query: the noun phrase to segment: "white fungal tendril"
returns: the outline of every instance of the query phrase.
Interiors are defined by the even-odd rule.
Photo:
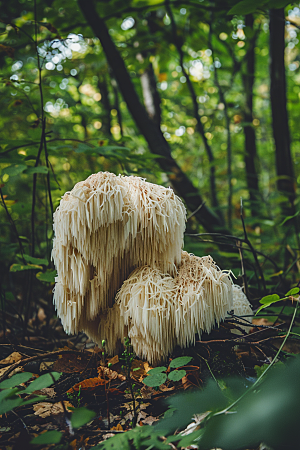
[[[117,176],[107,172],[99,172],[76,184],[72,190],[64,195],[54,215],[54,238],[52,256],[58,273],[54,294],[54,303],[65,330],[70,333],[85,332],[98,344],[105,338],[107,352],[114,352],[124,336],[129,335],[135,354],[148,359],[150,363],[155,363],[168,355],[176,345],[183,347],[195,343],[195,333],[210,332],[213,326],[225,318],[227,311],[232,310],[233,292],[240,299],[244,296],[245,306],[250,308],[248,301],[241,290],[236,290],[232,283],[229,273],[222,272],[209,256],[200,258],[182,251],[186,216],[186,211],[182,202],[171,189],[149,183],[138,177]]]

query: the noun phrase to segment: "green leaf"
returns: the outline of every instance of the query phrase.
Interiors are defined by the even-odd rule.
[[[55,372],[51,372],[51,376],[50,373],[49,373],[42,375],[30,383],[30,385],[22,392],[27,393],[32,393],[33,391],[38,390],[49,387],[50,386],[61,377],[61,373]]]
[[[188,356],[182,356],[184,357],[179,357],[172,360],[169,365],[170,368],[176,368],[181,367],[189,363],[192,359],[192,357]]]
[[[167,370],[167,367],[163,366],[158,366],[160,367],[156,367],[152,369],[147,372],[147,375],[152,375],[163,372]]]
[[[46,431],[45,433],[41,434],[33,439],[32,439],[30,443],[32,444],[41,445],[45,445],[56,444],[60,442],[63,436],[61,432],[54,430],[50,430],[52,431]]]
[[[36,265],[48,265],[48,260],[46,259],[39,258],[33,257],[29,255],[25,254],[23,254],[23,256],[24,260],[29,263]],[[22,257],[22,255],[19,254],[16,256],[21,257]]]
[[[56,282],[55,281],[55,276],[56,278],[57,274],[56,270],[49,270],[45,272],[39,272],[36,274],[36,278],[43,282],[52,283]]]
[[[256,11],[256,9],[262,6],[267,3],[267,0],[244,0],[239,2],[235,5],[228,11],[227,15],[232,15],[236,14],[237,15],[243,15],[250,14]]]
[[[298,287],[294,287],[296,288],[293,288],[286,293],[285,296],[292,296],[298,294],[300,290]]]
[[[27,169],[27,166],[25,165],[19,164],[15,164],[17,165],[12,165],[7,167],[3,169],[2,174],[6,174],[10,176],[16,176],[23,172],[25,171],[23,170]]]
[[[300,214],[300,211],[296,212],[294,215],[288,216],[284,217],[286,218],[278,225],[280,226],[284,225],[286,222],[296,217]]]
[[[84,425],[91,421],[96,415],[97,414],[93,411],[84,407],[80,407],[82,408],[75,409],[75,410],[72,414],[71,419],[71,423],[73,428],[79,428]]]
[[[20,392],[20,389],[16,387],[14,388],[4,389],[0,391],[0,404],[4,399],[9,397],[13,397],[15,394]]]
[[[271,295],[264,296],[259,302],[263,304],[271,304],[271,303],[279,301],[280,299],[279,295],[275,294],[271,294]]]
[[[164,373],[155,373],[157,374],[147,376],[143,381],[144,384],[150,387],[158,387],[163,384],[166,380],[167,379],[167,375]]]
[[[23,172],[28,175],[37,173],[42,174],[47,174],[49,170],[46,166],[39,166],[35,167],[32,167],[28,168]]]
[[[0,389],[5,389],[14,387],[26,382],[31,378],[32,378],[33,374],[28,372],[21,372],[23,373],[18,373],[14,375],[10,378],[1,382],[0,385]]]
[[[31,264],[24,265],[26,264],[14,264],[10,266],[10,272],[15,272],[29,270],[37,270],[37,269],[41,270],[43,266]]]
[[[15,408],[21,405],[22,403],[22,399],[18,397],[17,398],[9,399],[5,399],[1,402],[0,407],[0,414],[3,414],[10,411]]]
[[[168,376],[168,379],[172,381],[179,381],[186,375],[186,371],[184,370],[176,370],[171,372],[170,372]]]
[[[291,1],[283,0],[270,0],[268,3],[268,7],[276,9],[283,8],[288,5],[291,4]]]

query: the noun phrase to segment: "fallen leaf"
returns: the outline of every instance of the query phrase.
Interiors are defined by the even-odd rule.
[[[123,428],[121,424],[119,423],[118,422],[117,426],[113,426],[111,429],[111,430],[122,431],[123,431]]]
[[[118,363],[119,362],[119,358],[118,355],[115,355],[115,356],[108,360],[108,364],[114,365]]]
[[[145,425],[151,425],[155,422],[159,420],[159,419],[152,416],[149,416],[147,417],[141,422]]]
[[[53,403],[55,404],[48,402],[41,402],[34,405],[33,406],[34,414],[39,416],[43,418],[47,417],[51,415],[56,415],[60,414],[64,412],[64,409],[61,402]],[[71,407],[72,409],[72,405],[69,401],[64,401],[65,408]]]
[[[140,360],[135,360],[132,362],[131,371],[131,377],[140,382],[144,379],[150,369],[150,367],[148,363]]]
[[[66,392],[68,393],[72,393],[75,391],[79,391],[79,388],[81,391],[88,390],[92,390],[99,386],[104,386],[109,382],[98,377],[93,377],[95,378],[90,378],[82,381],[76,384]]]
[[[43,362],[41,363],[39,368],[40,372],[47,371],[49,371],[50,367],[51,369],[53,365],[54,364],[52,360],[51,362]]]
[[[56,395],[54,388],[44,388],[40,390],[40,392],[42,395],[46,395],[51,398],[55,397]]]
[[[90,360],[91,356],[87,355],[83,353],[65,353],[61,355],[60,354],[58,359],[55,362],[53,366],[53,370],[59,372],[68,373],[81,372],[85,369],[88,364]]]
[[[127,378],[123,375],[106,367],[100,366],[97,369],[100,378],[102,378],[107,377],[109,381],[116,379],[118,379],[122,381],[125,381],[126,379]]]
[[[22,359],[22,355],[18,352],[14,352],[9,355],[9,356],[4,359],[0,361],[0,364],[12,364],[21,360]]]

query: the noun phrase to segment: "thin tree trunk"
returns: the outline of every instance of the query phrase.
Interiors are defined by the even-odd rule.
[[[150,119],[156,123],[158,127],[160,127],[161,121],[160,97],[156,87],[157,82],[153,68],[152,63],[150,63],[141,76],[141,81],[144,103],[145,107]]]
[[[98,86],[101,96],[101,103],[103,107],[104,111],[104,113],[102,116],[102,131],[104,135],[111,136],[111,110],[112,108],[110,104],[109,93],[106,79],[105,74],[101,75],[102,74],[99,74],[98,79]]]
[[[283,207],[283,214],[294,213],[295,187],[294,173],[290,147],[290,135],[288,121],[286,90],[286,83],[284,57],[285,47],[285,40],[284,36],[285,30],[285,19],[284,8],[279,9],[270,9],[270,82],[271,80],[270,92],[273,126],[273,133],[275,145],[277,178],[277,187],[280,192],[288,197],[290,204],[289,208]]]
[[[253,117],[253,88],[255,77],[255,55],[254,50],[256,42],[256,34],[252,38],[245,56],[245,71],[242,77],[245,94],[245,100],[244,121],[248,124],[244,126],[245,146],[245,157],[244,159],[245,163],[247,186],[249,192],[250,204],[250,208],[252,217],[256,217],[260,215],[260,203],[259,186],[257,170],[257,154],[255,130],[252,125]],[[252,14],[250,14],[245,16],[245,25],[253,30],[254,19]]]
[[[201,135],[203,142],[208,158],[210,165],[210,189],[212,204],[215,209],[221,220],[223,219],[221,210],[220,210],[217,196],[217,192],[215,178],[215,161],[212,149],[205,135],[205,131],[203,125],[201,121],[201,117],[198,111],[199,107],[198,108],[197,96],[188,72],[185,68],[184,63],[184,54],[182,48],[182,44],[181,39],[178,38],[177,29],[176,23],[171,9],[169,0],[167,0],[165,4],[167,11],[171,21],[172,31],[174,44],[177,50],[179,56],[179,60],[183,75],[185,76],[187,84],[190,94],[193,106],[194,116],[197,122],[196,128],[197,132]]]
[[[94,33],[99,38],[108,62],[113,71],[124,99],[138,127],[148,143],[151,152],[163,157],[157,160],[163,171],[167,173],[170,181],[179,195],[184,199],[189,210],[196,211],[201,204],[202,206],[194,215],[199,222],[210,232],[218,230],[224,233],[228,233],[220,219],[205,205],[202,198],[195,187],[173,158],[171,154],[171,150],[168,144],[157,125],[150,119],[135,90],[122,58],[114,44],[110,36],[105,23],[99,16],[95,8],[92,0],[78,0],[78,3],[87,21]]]

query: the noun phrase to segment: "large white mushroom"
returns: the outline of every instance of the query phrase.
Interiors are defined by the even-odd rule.
[[[138,177],[117,176],[110,173],[99,172],[76,184],[72,190],[64,195],[54,215],[54,238],[52,255],[57,271],[54,299],[58,314],[67,332],[74,333],[86,328],[91,321],[97,320],[102,313],[106,313],[108,308],[113,306],[115,295],[122,284],[133,270],[146,264],[175,275],[177,265],[180,264],[185,224],[185,209],[183,204],[171,189],[149,183]]]
[[[54,299],[57,311],[65,330],[69,333],[83,331],[99,344],[104,338],[108,349],[111,353],[117,348],[118,341],[129,335],[135,353],[154,363],[165,357],[178,345],[184,347],[194,343],[196,333],[210,332],[213,326],[225,318],[227,312],[232,310],[235,289],[229,276],[217,267],[210,256],[200,258],[182,251],[186,214],[184,205],[171,189],[150,183],[138,177],[117,176],[106,172],[99,172],[76,184],[72,190],[64,195],[54,215],[54,238],[52,255],[57,271]],[[245,305],[250,309],[248,300],[243,298]],[[243,293],[239,291],[239,299]]]

